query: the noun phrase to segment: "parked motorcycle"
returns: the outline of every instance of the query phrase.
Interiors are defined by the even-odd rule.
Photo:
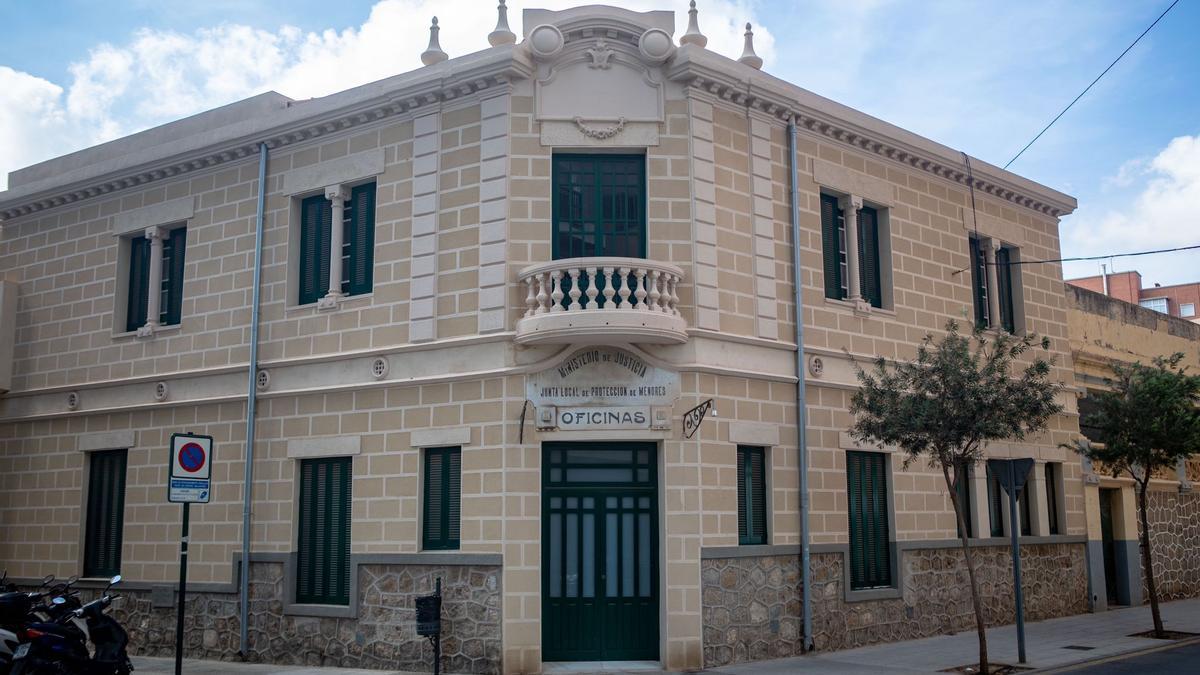
[[[14,654],[22,640],[24,626],[31,620],[45,618],[45,615],[34,615],[35,602],[42,597],[42,593],[55,579],[54,575],[47,575],[43,580],[39,591],[31,592],[20,592],[15,583],[9,582],[6,569],[0,579],[0,616],[0,675],[8,675]]]
[[[119,595],[109,591],[122,579],[118,574],[112,579],[99,598],[76,608],[71,607],[73,596],[69,584],[65,585],[63,594],[55,595],[47,606],[31,607],[29,615],[41,620],[33,620],[23,628],[24,639],[13,652],[11,675],[127,675],[133,671],[133,666],[127,654],[128,636],[123,627],[105,611]],[[88,641],[95,647],[89,654]]]

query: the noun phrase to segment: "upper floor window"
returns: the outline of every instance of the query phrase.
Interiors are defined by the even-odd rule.
[[[646,254],[646,228],[645,159],[644,155],[572,154],[554,155],[552,169],[553,259],[602,256],[644,258]]]
[[[125,330],[142,334],[152,334],[155,326],[176,325],[181,321],[182,296],[186,242],[186,227],[170,229],[162,227],[147,228],[145,234],[128,238],[124,244],[128,246],[128,258],[129,262],[126,299]]]
[[[1140,300],[1139,304],[1141,306],[1164,314],[1169,313],[1169,302],[1167,297],[1160,297],[1158,298],[1151,298]]]
[[[1180,303],[1180,316],[1187,318],[1193,317],[1196,315],[1195,304],[1193,303]]]
[[[1017,329],[1020,302],[1022,295],[1018,266],[1019,258],[1018,249],[1003,245],[992,239],[970,237],[969,242],[971,279],[975,321],[978,326],[986,328],[1002,328],[1010,333],[1015,333]]]
[[[887,240],[879,209],[863,205],[856,197],[837,197],[822,193],[821,200],[822,237],[825,279],[825,294],[827,298],[855,301],[862,300],[877,308],[884,308],[885,275],[889,272],[883,262],[887,255]],[[847,212],[853,214],[848,220]]]
[[[376,183],[372,182],[348,190],[340,186],[328,188],[324,194],[306,198],[301,202],[300,223],[298,304],[318,303],[331,308],[340,296],[352,296],[371,292],[373,280]],[[340,223],[338,228],[331,227],[335,220]]]

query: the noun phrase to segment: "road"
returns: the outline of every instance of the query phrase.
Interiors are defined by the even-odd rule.
[[[1089,675],[1140,675],[1148,673],[1196,673],[1200,668],[1200,642],[1193,642],[1185,645],[1125,658],[1119,657],[1090,665],[1073,667],[1050,672],[1056,673],[1085,673]]]

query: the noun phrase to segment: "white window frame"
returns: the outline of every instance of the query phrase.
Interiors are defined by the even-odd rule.
[[[1169,314],[1169,298],[1165,297],[1154,297],[1152,298],[1144,298],[1139,300],[1138,306],[1165,314]],[[1162,309],[1158,309],[1160,302]]]

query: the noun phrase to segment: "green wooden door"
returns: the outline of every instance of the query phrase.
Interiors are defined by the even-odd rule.
[[[543,658],[547,661],[620,660],[654,660],[658,659],[657,484],[655,446],[651,443],[546,443],[543,448]]]

